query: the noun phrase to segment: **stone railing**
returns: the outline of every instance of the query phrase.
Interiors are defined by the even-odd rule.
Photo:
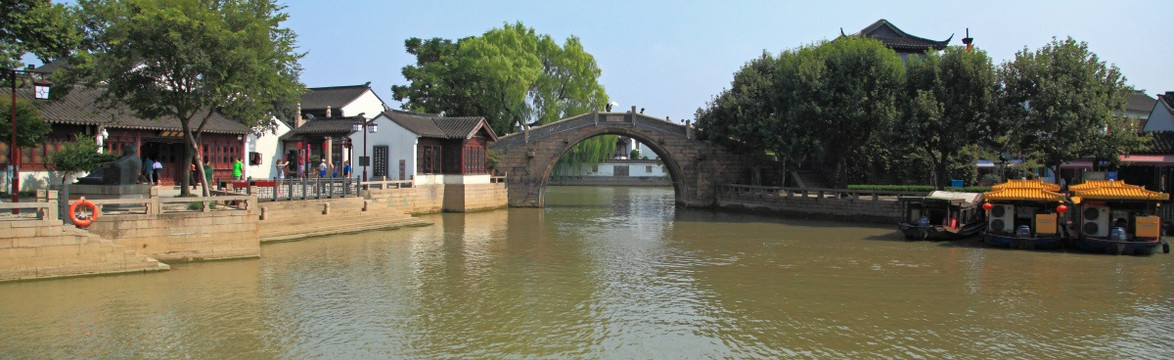
[[[255,196],[224,193],[219,193],[223,195],[207,197],[160,197],[141,199],[97,199],[89,200],[97,206],[100,214],[140,214],[155,215],[168,213],[243,210],[248,210],[254,207],[257,200]]]
[[[297,200],[332,198],[341,198],[357,196],[360,182],[357,178],[303,178],[305,179],[263,180],[255,180],[226,182],[224,188],[231,193],[251,195],[256,195],[260,201]]]
[[[744,185],[728,185],[720,185],[718,196],[725,198],[761,199],[778,198],[803,198],[826,199],[843,199],[881,201],[898,201],[904,198],[923,197],[929,194],[924,191],[895,191],[873,190],[857,190],[822,188],[775,187]]]
[[[57,220],[56,204],[42,201],[35,202],[5,203],[0,203],[0,221],[21,220],[29,220],[33,219],[46,221]],[[14,210],[18,210],[19,214],[13,214]]]
[[[414,181],[412,180],[380,180],[376,181],[367,181],[361,183],[360,188],[365,190],[374,189],[378,189],[382,190],[387,189],[392,189],[409,188],[413,187]]]

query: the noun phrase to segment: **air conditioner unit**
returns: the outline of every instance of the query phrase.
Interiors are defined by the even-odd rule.
[[[991,208],[988,218],[988,230],[993,233],[1008,232],[1013,231],[1014,223],[1015,209],[1014,205],[1006,204],[997,204]]]
[[[1081,214],[1082,218],[1081,233],[1086,236],[1105,237],[1109,235],[1109,220],[1110,216],[1108,207],[1098,206],[1088,206],[1083,209]]]

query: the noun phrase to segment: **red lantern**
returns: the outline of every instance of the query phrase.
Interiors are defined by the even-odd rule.
[[[1060,214],[1063,214],[1067,212],[1068,211],[1068,207],[1066,205],[1062,204],[1061,204],[1056,207],[1056,211]]]
[[[992,204],[988,202],[983,204],[982,207],[984,210],[989,211],[993,208],[993,206]]]

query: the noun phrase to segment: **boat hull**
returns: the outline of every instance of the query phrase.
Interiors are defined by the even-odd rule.
[[[901,223],[899,227],[906,239],[913,240],[957,240],[972,237],[980,233],[984,225],[981,221],[964,225],[960,228],[950,228],[939,225],[917,225],[906,223]]]
[[[1064,243],[1064,237],[1060,236],[1028,237],[1019,237],[1012,234],[995,234],[985,233],[980,240],[986,245],[1012,248],[1017,249],[1059,249],[1063,247]]]
[[[1152,239],[1145,239],[1142,241],[1125,241],[1111,240],[1107,238],[1093,237],[1084,237],[1074,240],[1075,247],[1081,250],[1091,252],[1101,252],[1109,254],[1124,255],[1150,255],[1160,250],[1163,244],[1161,240],[1156,238]]]

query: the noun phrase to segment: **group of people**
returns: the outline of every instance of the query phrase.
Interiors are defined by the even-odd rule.
[[[163,168],[163,163],[157,159],[148,157],[143,160],[142,171],[140,178],[140,183],[156,185],[160,184],[160,174]],[[232,167],[232,174],[233,180],[239,180],[243,179],[243,162],[238,158],[233,158]],[[199,183],[196,165],[194,162],[190,164],[189,173],[189,184],[195,188]],[[207,182],[211,183],[212,175],[214,170],[209,159],[205,159],[203,168]]]
[[[321,178],[330,177],[350,177],[352,172],[350,161],[344,161],[340,164],[336,163],[332,166],[327,164],[327,162],[323,159],[318,166],[317,176]],[[292,168],[296,169],[297,173],[296,177],[305,177],[304,171],[299,167],[292,167],[290,161],[283,159],[278,159],[276,166],[277,171],[276,178],[280,180],[286,178],[288,173],[293,173]]]

